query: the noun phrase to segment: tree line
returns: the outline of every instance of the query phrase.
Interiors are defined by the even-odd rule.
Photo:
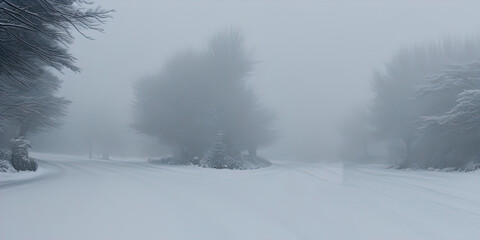
[[[399,168],[445,168],[461,170],[472,170],[480,167],[480,131],[479,93],[480,89],[480,40],[476,38],[466,39],[446,39],[433,43],[404,48],[395,55],[385,66],[384,71],[375,71],[373,79],[374,98],[367,109],[349,119],[350,123],[345,126],[353,126],[356,130],[344,134],[346,141],[343,150],[347,158],[363,161],[372,161],[379,153],[378,149],[388,149],[382,154],[380,161],[387,162]]]

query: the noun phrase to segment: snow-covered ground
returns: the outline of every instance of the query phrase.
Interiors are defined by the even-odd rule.
[[[351,166],[336,164],[307,164],[279,162],[268,168],[248,171],[216,170],[196,167],[164,166],[138,161],[106,161],[56,155],[32,154],[39,159],[39,173],[5,174],[0,175],[0,240],[16,239],[27,240],[46,239],[92,240],[97,239],[163,239],[167,240],[184,239],[206,239],[210,240],[245,239],[279,240],[286,239],[402,239],[457,239],[480,239],[480,171],[467,173],[422,171],[400,171],[371,166]]]

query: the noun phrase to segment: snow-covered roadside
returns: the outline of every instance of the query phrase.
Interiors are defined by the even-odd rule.
[[[38,178],[42,176],[47,175],[53,173],[49,170],[44,168],[38,168],[37,171],[33,172],[29,171],[15,172],[0,172],[0,186],[2,186],[8,184],[17,183],[17,184],[23,181],[32,180]]]
[[[11,167],[11,170],[4,172],[0,172],[0,188],[4,187],[13,186],[24,184],[38,180],[42,178],[48,177],[58,173],[58,169],[48,164],[43,164],[35,171],[17,171]]]
[[[40,158],[39,164],[41,168],[53,171],[52,178],[39,179],[20,186],[0,186],[0,239],[10,240],[15,239],[185,239],[313,239],[403,239],[443,239],[476,240],[480,234],[480,171],[470,173],[422,171],[401,171],[369,166],[345,166],[341,164],[303,164],[292,162],[274,162],[273,166],[267,168],[245,171],[207,169],[194,166],[166,166],[140,162],[90,160],[79,157],[40,154],[34,157]]]

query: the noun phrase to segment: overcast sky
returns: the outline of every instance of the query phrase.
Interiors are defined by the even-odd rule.
[[[74,126],[73,119],[88,110],[109,111],[118,124],[127,128],[131,120],[132,84],[142,77],[157,73],[168,58],[177,52],[189,48],[200,49],[205,47],[209,38],[220,30],[231,27],[239,27],[244,34],[247,44],[259,61],[251,81],[263,103],[276,111],[278,118],[276,124],[281,138],[271,147],[262,152],[273,159],[308,160],[321,160],[333,158],[339,138],[337,132],[342,120],[352,108],[364,106],[370,97],[372,70],[380,68],[400,47],[451,36],[460,37],[477,35],[480,29],[480,1],[272,1],[172,1],[150,0],[95,0],[108,9],[116,9],[103,34],[89,33],[96,41],[78,38],[71,49],[83,71],[78,74],[67,72],[60,77],[65,80],[62,94],[73,101],[65,128]]]

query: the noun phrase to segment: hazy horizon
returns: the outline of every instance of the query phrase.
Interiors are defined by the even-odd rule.
[[[72,101],[64,126],[43,135],[68,144],[76,143],[67,139],[68,133],[79,131],[84,120],[82,116],[106,112],[113,124],[126,133],[119,133],[119,137],[132,136],[126,142],[135,153],[142,151],[138,146],[152,141],[144,140],[128,128],[132,121],[133,83],[144,77],[158,73],[168,59],[176,53],[185,49],[201,49],[205,47],[209,38],[222,29],[236,27],[241,30],[258,63],[250,81],[262,103],[277,113],[276,127],[279,132],[279,139],[270,147],[259,151],[272,160],[327,160],[336,158],[339,137],[338,130],[344,118],[355,108],[364,107],[371,97],[371,78],[373,69],[381,69],[386,61],[400,48],[451,37],[458,38],[477,36],[480,29],[480,2],[468,1],[263,1],[163,1],[145,0],[133,1],[103,0],[95,3],[116,11],[105,27],[105,33],[87,32],[95,41],[77,37],[70,51],[78,58],[77,65],[83,69],[81,73],[66,72],[60,76],[64,81],[60,94]],[[75,152],[86,147],[76,146],[63,151]],[[33,150],[50,149],[46,147],[40,148],[34,146]]]

